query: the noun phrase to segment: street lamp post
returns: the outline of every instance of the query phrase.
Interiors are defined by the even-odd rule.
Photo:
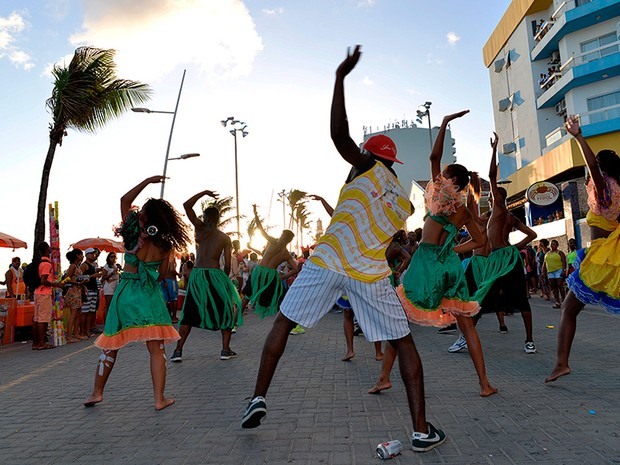
[[[422,105],[418,108],[417,113],[417,121],[422,124],[422,118],[427,116],[428,122],[430,148],[431,152],[433,147],[432,128],[431,126],[430,107],[433,103],[428,101]],[[420,109],[424,107],[424,110]]]
[[[234,152],[235,174],[235,184],[236,206],[237,239],[240,241],[240,221],[239,198],[238,169],[238,161],[237,138],[237,132],[241,132],[243,137],[248,136],[248,131],[246,131],[247,125],[246,123],[238,120],[231,116],[220,122],[225,128],[230,122],[231,129],[228,131],[234,136]]]
[[[179,104],[184,81],[186,70],[184,70],[183,73],[178,95],[174,111],[159,111],[151,110],[147,108],[132,108],[132,111],[136,112],[151,113],[156,113],[171,114],[173,115],[171,127],[168,140],[165,158],[163,173],[163,177],[161,189],[160,198],[164,198],[165,180],[166,174],[170,148],[173,132]],[[182,156],[178,158],[184,159],[190,157],[184,157]]]

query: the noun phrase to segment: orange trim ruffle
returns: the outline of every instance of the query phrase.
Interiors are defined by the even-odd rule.
[[[446,298],[442,299],[440,307],[433,309],[423,309],[418,307],[409,300],[406,296],[402,284],[396,290],[405,311],[407,317],[410,322],[423,326],[444,327],[456,323],[456,316],[463,316],[470,317],[476,315],[480,310],[480,304],[475,301],[463,301],[458,299]]]
[[[124,329],[113,335],[102,334],[95,340],[95,345],[103,350],[117,350],[132,342],[144,342],[152,340],[162,340],[164,344],[170,343],[179,340],[180,336],[176,329],[172,326],[162,326],[152,325],[154,326],[136,327],[131,327]]]

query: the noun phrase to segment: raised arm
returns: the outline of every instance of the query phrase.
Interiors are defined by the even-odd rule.
[[[370,156],[362,152],[350,136],[347,116],[345,107],[344,86],[344,79],[352,70],[356,65],[361,55],[361,45],[356,45],[352,53],[349,47],[347,51],[347,56],[337,69],[331,109],[330,131],[332,140],[336,148],[342,157],[349,163],[357,168],[363,169],[369,162]]]
[[[575,115],[570,115],[565,124],[567,131],[575,138],[579,145],[587,165],[591,177],[594,184],[597,197],[601,197],[605,189],[606,185],[594,153],[583,136],[580,126],[579,118]]]
[[[257,207],[254,203],[253,208],[254,216],[257,229],[258,229],[263,236],[269,243],[273,243],[277,242],[277,239],[267,234],[263,227],[258,214],[257,211]]]
[[[490,139],[490,143],[492,148],[492,154],[489,171],[490,184],[492,196],[494,200],[500,198],[497,182],[498,169],[497,158],[498,135],[494,132],[493,134],[494,136]],[[506,208],[504,202],[493,201],[493,208]]]
[[[322,204],[327,213],[330,217],[333,216],[334,209],[330,206],[324,198],[318,195],[312,194],[308,195],[314,200],[320,201]]]
[[[441,160],[443,152],[445,135],[448,124],[453,120],[462,117],[470,111],[468,110],[463,110],[463,111],[445,116],[442,121],[437,137],[435,141],[430,155],[431,175],[433,180],[441,173]]]
[[[197,201],[199,199],[205,195],[207,195],[215,199],[218,199],[218,194],[210,190],[205,190],[196,194],[187,200],[183,205],[187,216],[190,221],[195,227],[199,227],[203,225],[202,221],[198,218],[193,209],[193,207]]]
[[[142,191],[146,186],[153,183],[153,184],[162,182],[165,178],[163,177],[165,176],[158,175],[147,178],[143,181],[134,187],[121,197],[121,215],[123,219],[131,208],[135,199]]]

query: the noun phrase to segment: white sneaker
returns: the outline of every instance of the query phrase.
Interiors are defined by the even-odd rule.
[[[460,335],[458,339],[449,347],[448,352],[451,353],[455,353],[467,348],[467,343],[463,335]]]
[[[534,343],[530,341],[531,342],[526,342],[523,351],[527,354],[533,354],[537,352],[537,351],[536,347]]]

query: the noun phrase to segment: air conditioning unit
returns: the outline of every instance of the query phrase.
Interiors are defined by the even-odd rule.
[[[555,106],[555,110],[556,114],[560,116],[564,116],[566,113],[566,102],[563,98],[563,100],[556,104]]]
[[[555,50],[551,52],[551,59],[550,64],[555,64],[560,63],[560,52],[557,50]]]

